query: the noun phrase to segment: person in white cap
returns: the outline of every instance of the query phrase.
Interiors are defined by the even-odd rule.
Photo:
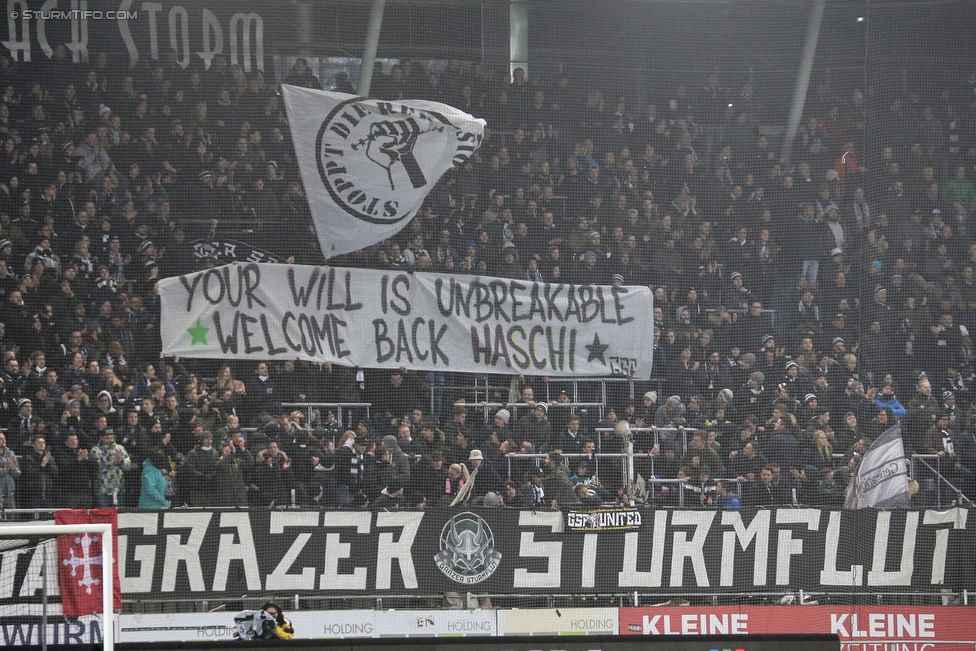
[[[513,433],[509,427],[509,423],[511,415],[510,411],[506,409],[500,409],[494,416],[491,422],[486,423],[480,430],[476,438],[475,443],[477,446],[482,447],[492,440],[493,437],[497,437],[496,445],[505,440],[513,438]]]
[[[475,477],[475,485],[472,489],[472,494],[476,496],[481,496],[493,491],[496,492],[500,490],[503,482],[491,463],[485,459],[481,450],[477,449],[472,449],[469,454],[468,459],[465,464],[468,468],[471,475]]]
[[[653,422],[654,416],[658,408],[657,402],[658,398],[657,391],[651,390],[644,393],[642,397],[642,403],[639,409],[637,410],[645,422]]]

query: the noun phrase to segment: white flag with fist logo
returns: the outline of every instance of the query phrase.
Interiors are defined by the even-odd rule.
[[[284,85],[283,92],[300,171],[323,253],[328,258],[346,253],[377,243],[399,232],[419,210],[428,194],[446,171],[464,163],[481,144],[485,122],[444,104],[419,100],[386,101]]]

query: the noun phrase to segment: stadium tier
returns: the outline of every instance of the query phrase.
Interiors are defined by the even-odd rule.
[[[595,609],[589,633],[735,634],[735,613],[753,618],[751,633],[781,634],[772,605],[818,603],[802,631],[879,644],[973,639],[918,609],[970,603],[976,537],[968,520],[976,490],[976,185],[976,19],[971,2],[853,0],[355,1],[164,1],[153,3],[10,3],[0,61],[0,524],[78,523],[107,508],[117,528],[121,642],[179,639],[288,630],[291,616],[302,639],[327,616],[338,634],[401,631],[440,610],[500,611],[428,627],[437,634],[566,633],[558,610]],[[0,625],[9,644],[33,634],[101,640],[98,620],[78,630],[38,618],[61,614],[65,570],[90,571],[94,541],[55,545],[0,529]],[[518,608],[547,608],[536,630],[512,623]],[[409,617],[381,622],[359,614],[388,609]],[[682,620],[677,601],[690,603],[702,619]],[[173,630],[170,613],[192,618]]]

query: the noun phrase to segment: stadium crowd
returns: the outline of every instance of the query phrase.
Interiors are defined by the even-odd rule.
[[[87,65],[73,64],[61,45],[49,60],[18,64],[0,53],[0,333],[3,431],[0,435],[0,498],[4,509],[112,505],[148,508],[301,504],[328,507],[411,508],[452,503],[478,468],[471,496],[487,505],[556,506],[631,501],[618,459],[593,457],[595,452],[619,452],[630,424],[651,503],[728,507],[792,502],[839,505],[850,472],[881,433],[901,421],[907,452],[936,455],[944,480],[973,496],[976,447],[972,426],[976,372],[971,334],[976,323],[976,187],[976,73],[950,87],[893,95],[872,87],[839,100],[822,84],[812,93],[789,161],[778,153],[777,137],[761,135],[762,94],[748,83],[731,88],[717,71],[634,106],[630,92],[606,97],[564,75],[552,80],[502,78],[477,63],[468,69],[454,60],[438,75],[407,59],[375,76],[373,95],[390,100],[421,98],[449,103],[488,121],[478,155],[443,179],[415,219],[393,240],[329,261],[336,266],[491,275],[532,281],[648,285],[654,290],[655,377],[635,379],[637,401],[614,394],[599,418],[574,407],[548,378],[517,377],[493,398],[504,405],[483,422],[484,408],[450,389],[473,384],[464,374],[366,370],[296,361],[234,365],[161,356],[158,279],[225,263],[228,240],[283,261],[322,264],[295,160],[287,118],[276,83],[216,55],[209,70],[182,69],[173,58],[127,68],[116,54],[100,54]],[[340,425],[333,412],[284,410],[293,402],[369,402],[372,410]],[[323,84],[300,58],[283,82],[322,89]],[[353,92],[342,73],[327,88]],[[685,482],[654,485],[653,477]]]

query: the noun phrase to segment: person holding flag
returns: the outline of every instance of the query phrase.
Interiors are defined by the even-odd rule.
[[[906,458],[900,425],[896,423],[875,440],[861,458],[860,464],[852,471],[845,495],[845,508],[850,509],[908,507],[910,502],[910,489]]]

